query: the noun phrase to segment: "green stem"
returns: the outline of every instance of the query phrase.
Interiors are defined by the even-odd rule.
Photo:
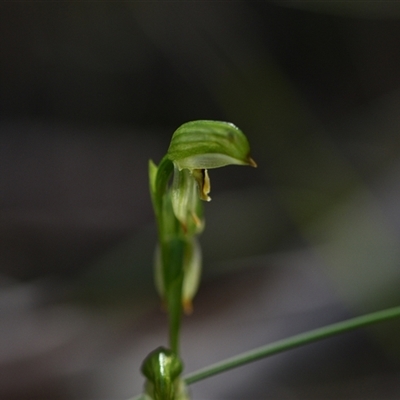
[[[353,318],[342,322],[336,323],[285,339],[273,343],[241,354],[217,363],[189,374],[184,379],[185,383],[189,385],[209,377],[266,357],[294,348],[313,342],[350,331],[379,322],[400,317],[400,306],[399,306],[361,316]]]
[[[184,273],[184,255],[186,243],[182,239],[182,228],[173,211],[170,195],[168,192],[168,184],[174,169],[172,161],[165,155],[157,168],[151,161],[149,165],[151,192],[153,205],[156,216],[158,231],[158,237],[161,253],[161,275],[165,292],[164,294],[167,306],[169,325],[169,340],[171,350],[177,354],[179,353],[179,337],[182,313],[182,289]],[[156,175],[154,178],[154,170],[156,167]]]
[[[163,246],[165,256],[163,261],[164,265],[164,274],[166,278],[166,294],[168,314],[169,324],[169,336],[170,348],[177,356],[179,353],[179,342],[182,313],[182,289],[184,273],[183,265],[184,261],[185,242],[177,237],[169,241],[167,245]]]

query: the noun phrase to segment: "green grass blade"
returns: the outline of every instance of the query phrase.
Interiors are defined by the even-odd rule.
[[[238,355],[189,374],[184,377],[185,383],[189,385],[215,375],[263,358],[320,340],[380,322],[400,317],[400,306],[395,307],[353,318],[342,322],[336,323],[300,334],[281,340]]]

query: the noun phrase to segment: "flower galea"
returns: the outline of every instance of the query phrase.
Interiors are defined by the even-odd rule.
[[[236,126],[230,123],[220,121],[200,120],[186,123],[176,130],[173,136],[166,156],[174,163],[174,173],[171,196],[172,204],[175,215],[186,230],[189,223],[193,223],[201,230],[203,226],[198,214],[198,200],[211,201],[209,195],[211,188],[208,169],[222,167],[228,165],[247,165],[255,167],[256,163],[250,156],[250,147],[246,137]]]

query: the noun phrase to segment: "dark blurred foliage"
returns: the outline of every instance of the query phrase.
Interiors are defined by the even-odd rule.
[[[166,151],[172,132],[184,122],[197,119],[228,120],[239,126],[248,135],[258,170],[235,167],[210,171],[213,201],[206,205],[207,229],[202,237],[205,277],[192,317],[186,323],[183,345],[188,369],[196,368],[257,345],[354,315],[399,303],[400,263],[400,137],[400,7],[398,2],[218,2],[194,1],[24,2],[1,2],[0,8],[0,397],[10,399],[126,399],[141,390],[140,359],[165,340],[165,317],[158,310],[158,301],[152,283],[152,257],[156,236],[147,185],[147,161],[151,158],[157,162]],[[399,398],[399,324],[391,323],[263,362],[199,384],[194,398],[238,399]]]

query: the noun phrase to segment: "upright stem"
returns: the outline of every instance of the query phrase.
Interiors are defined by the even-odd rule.
[[[161,255],[161,275],[162,285],[164,289],[164,299],[166,303],[168,313],[169,329],[169,343],[171,350],[177,354],[179,353],[179,337],[182,314],[182,291],[184,275],[184,255],[186,243],[182,238],[182,228],[173,211],[171,201],[168,184],[173,171],[173,163],[165,156],[159,164],[156,177],[152,191],[152,200],[156,215]]]
[[[162,246],[163,254],[163,262],[164,274],[166,285],[166,296],[169,324],[169,337],[170,347],[173,352],[178,355],[179,353],[179,338],[182,314],[182,290],[184,274],[183,265],[184,259],[185,243],[181,238],[174,237]]]

